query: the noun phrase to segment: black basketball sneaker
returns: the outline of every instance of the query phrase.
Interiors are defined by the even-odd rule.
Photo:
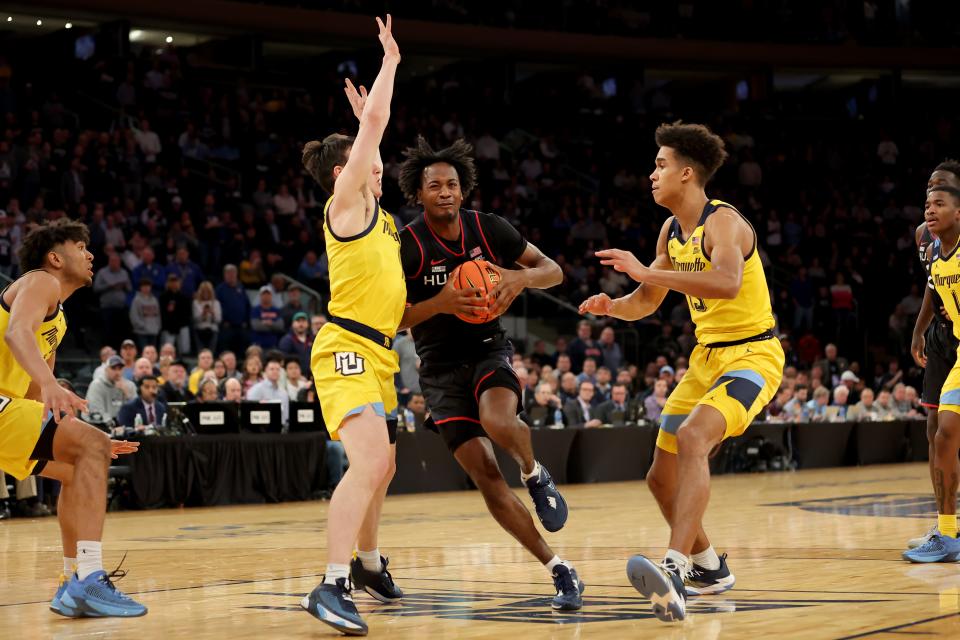
[[[720,567],[714,571],[694,563],[685,579],[684,584],[687,596],[709,595],[722,593],[732,588],[735,583],[735,577],[729,569],[726,562],[727,554],[725,553],[720,556]]]
[[[403,596],[403,592],[395,584],[390,573],[387,569],[388,559],[380,556],[382,568],[379,572],[366,570],[360,559],[355,556],[351,562],[351,576],[353,583],[356,587],[361,588],[373,598],[383,603],[391,603],[399,601]]]
[[[346,578],[338,578],[335,585],[322,582],[308,595],[302,599],[301,606],[319,620],[346,635],[365,636],[368,632],[368,627],[359,614],[351,594],[351,590]]]

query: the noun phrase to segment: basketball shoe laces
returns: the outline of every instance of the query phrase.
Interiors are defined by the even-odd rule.
[[[685,571],[681,570],[674,560],[665,558],[661,563],[660,566],[664,571],[678,575],[683,581],[694,572],[689,568]]]
[[[383,563],[382,572],[385,576],[385,581],[390,587],[394,587],[394,582],[391,574],[387,568],[389,562],[389,558],[383,557]]]
[[[915,550],[920,553],[937,552],[941,552],[945,551],[945,546],[938,536],[932,537],[920,547]]]
[[[118,589],[114,583],[114,578],[117,581],[121,580],[127,575],[126,571],[121,569],[123,563],[128,554],[125,552],[116,568],[109,573],[102,577],[98,580],[101,582],[118,597],[127,601],[132,601],[132,599],[124,593]]]

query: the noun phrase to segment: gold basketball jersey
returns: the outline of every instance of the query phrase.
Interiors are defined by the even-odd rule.
[[[734,299],[708,299],[686,296],[698,342],[705,345],[713,343],[735,341],[754,336],[773,328],[775,324],[765,274],[757,251],[755,230],[753,248],[745,260],[741,289]],[[710,200],[706,205],[697,226],[688,238],[683,238],[679,222],[674,218],[670,228],[668,240],[668,253],[675,271],[694,272],[708,271],[712,269],[710,257],[705,250],[704,226],[708,217],[722,207],[727,207],[741,215],[733,206],[719,200]]]
[[[32,378],[27,373],[13,355],[5,341],[0,338],[0,394],[13,398],[24,398]],[[44,360],[48,359],[55,353],[65,334],[67,327],[66,321],[62,306],[58,303],[57,309],[49,316],[44,319],[36,333],[36,340]],[[8,327],[10,316],[10,307],[2,295],[6,293],[6,287],[0,295],[0,336],[4,335]],[[19,295],[26,295],[28,291],[22,290]]]
[[[952,322],[953,332],[956,337],[960,338],[960,254],[957,250],[959,244],[951,249],[949,254],[943,254],[944,249],[938,238],[933,243],[930,267],[930,276],[936,291],[944,302],[944,307]]]
[[[391,338],[395,336],[404,312],[406,301],[406,284],[400,258],[399,236],[393,218],[377,204],[369,226],[359,234],[348,238],[338,237],[330,228],[325,220],[332,196],[324,206],[324,233],[328,258],[331,298],[328,309],[332,316],[349,319],[366,325]]]

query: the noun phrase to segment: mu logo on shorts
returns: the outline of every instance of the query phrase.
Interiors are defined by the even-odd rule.
[[[362,374],[365,370],[365,363],[363,357],[354,352],[334,352],[335,366],[335,371],[344,376],[349,376]]]

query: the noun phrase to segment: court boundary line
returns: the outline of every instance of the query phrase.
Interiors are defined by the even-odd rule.
[[[853,635],[843,636],[834,640],[853,640],[883,633],[895,633],[900,630],[915,626],[949,618],[960,616],[960,611],[915,621],[899,625],[895,625]]]

